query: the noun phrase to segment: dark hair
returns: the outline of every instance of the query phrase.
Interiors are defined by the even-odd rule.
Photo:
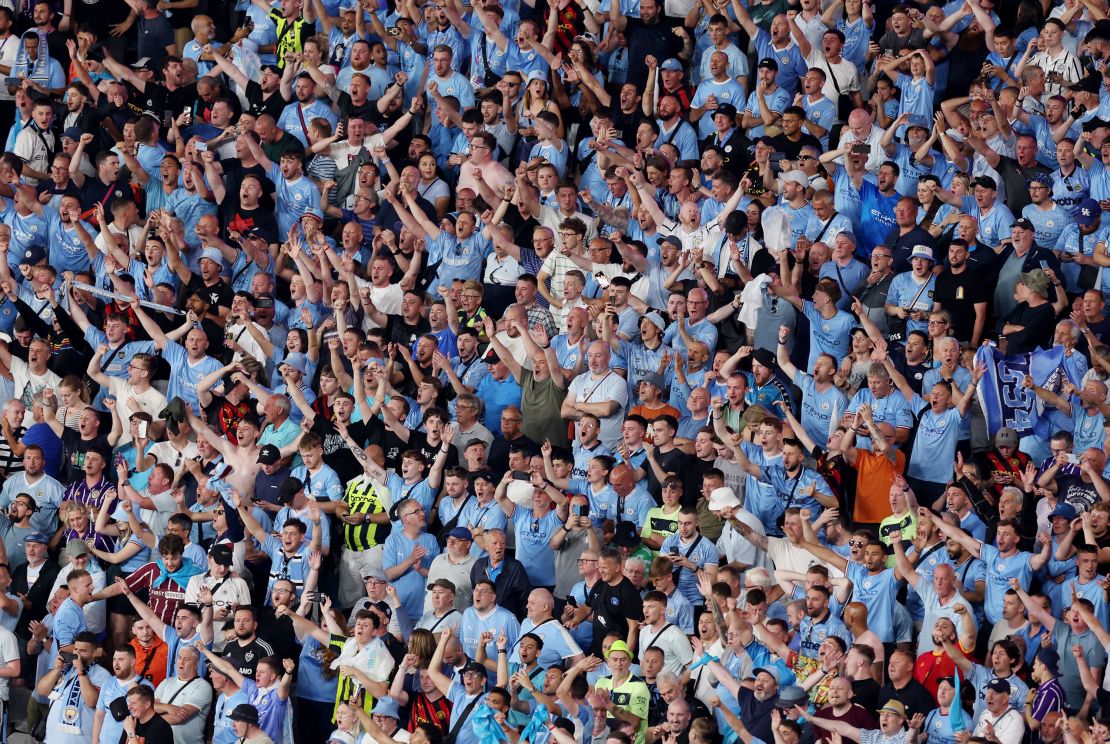
[[[178,555],[183,554],[184,548],[184,542],[178,535],[166,534],[158,541],[158,550],[160,554]]]

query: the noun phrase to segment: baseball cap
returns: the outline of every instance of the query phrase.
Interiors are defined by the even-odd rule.
[[[779,66],[776,60],[770,57],[766,57],[758,61],[757,68],[769,69],[778,72]]]
[[[983,175],[974,179],[971,183],[972,186],[981,186],[988,189],[997,190],[997,185],[995,180],[989,176]]]
[[[461,526],[456,526],[447,533],[447,538],[452,538],[470,541],[473,541],[473,536],[471,532],[468,528]]]
[[[736,107],[731,104],[725,103],[718,106],[714,112],[712,116],[723,115],[728,117],[734,120],[738,113]]]
[[[384,582],[388,581],[383,569],[378,567],[372,567],[362,574],[363,581],[373,579]]]
[[[291,503],[293,497],[304,489],[304,483],[299,479],[291,476],[285,478],[279,487],[278,498],[278,503],[284,505]]]
[[[782,183],[790,182],[794,182],[804,186],[809,186],[809,179],[803,171],[796,169],[780,174],[779,179]]]
[[[1086,198],[1079,203],[1075,219],[1078,225],[1082,227],[1088,227],[1098,223],[1101,218],[1101,208],[1096,200],[1090,198]]]
[[[477,673],[485,675],[487,671],[483,665],[475,661],[471,660],[464,665],[460,671],[460,676],[469,673]]]
[[[38,245],[32,245],[25,250],[19,261],[19,264],[36,265],[47,259],[47,254],[44,248]]]
[[[781,684],[781,672],[775,667],[772,666],[768,667],[761,667],[753,670],[753,678],[760,673],[764,673],[769,675],[775,680],[776,684]]]
[[[1012,226],[1020,227],[1020,228],[1031,231],[1034,231],[1035,229],[1031,221],[1027,218],[1022,217],[1015,220]]]
[[[242,234],[247,237],[263,240],[268,243],[273,241],[274,239],[268,230],[260,226],[253,226],[246,229]]]
[[[445,578],[439,578],[429,583],[427,587],[429,591],[437,587],[446,589],[454,593],[457,591],[454,583]]]
[[[1019,439],[1017,431],[1009,427],[1004,427],[999,429],[994,438],[994,442],[995,446],[1017,446]]]
[[[83,540],[79,539],[72,539],[67,542],[65,550],[66,557],[74,558],[90,554],[89,548]]]
[[[682,65],[676,58],[669,58],[662,63],[659,69],[666,71],[677,71],[681,72],[683,69]]]
[[[46,535],[41,532],[36,531],[29,534],[25,537],[24,542],[32,542],[47,545],[49,544],[49,540]]]
[[[1010,683],[1006,680],[999,678],[995,678],[987,683],[987,689],[999,693],[1011,694],[1012,690]]]
[[[257,463],[267,465],[271,465],[277,463],[281,458],[280,451],[278,447],[272,444],[266,444],[261,447],[257,459]]]
[[[210,549],[208,555],[215,564],[223,566],[231,566],[233,561],[233,553],[231,548],[225,544],[215,544]]]
[[[653,372],[649,372],[641,377],[640,382],[643,383],[648,383],[655,386],[661,391],[666,390],[666,384],[661,376],[657,373]]]
[[[75,141],[79,141],[81,136],[83,133],[81,129],[77,127],[68,127],[63,131],[62,136],[71,139]]]

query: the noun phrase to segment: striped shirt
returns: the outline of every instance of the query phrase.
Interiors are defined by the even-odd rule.
[[[185,597],[185,587],[179,584],[173,578],[168,578],[156,588],[152,583],[161,576],[161,570],[156,562],[150,562],[136,570],[125,579],[129,588],[134,592],[138,592],[144,589],[149,589],[149,598],[148,603],[154,613],[167,625],[173,627],[175,616]]]
[[[364,475],[353,480],[348,484],[344,497],[350,514],[381,514],[386,510],[370,479]],[[344,546],[349,551],[363,551],[383,543],[391,530],[391,524],[378,524],[368,521],[355,525],[342,522]]]

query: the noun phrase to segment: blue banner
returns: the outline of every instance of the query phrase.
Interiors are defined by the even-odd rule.
[[[978,387],[979,401],[985,416],[988,432],[992,438],[1003,426],[1014,429],[1019,436],[1037,435],[1047,437],[1051,435],[1046,417],[1047,412],[1055,409],[1047,405],[1022,384],[1026,375],[1030,375],[1037,386],[1045,388],[1058,395],[1062,395],[1062,385],[1069,380],[1069,375],[1063,364],[1063,347],[1058,346],[1046,351],[1039,350],[1021,355],[1004,357],[992,343],[978,348],[976,362],[984,365],[987,370]]]

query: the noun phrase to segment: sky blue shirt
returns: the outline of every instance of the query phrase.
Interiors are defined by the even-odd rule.
[[[509,611],[496,604],[485,618],[480,617],[477,610],[472,606],[465,609],[456,633],[463,650],[469,658],[474,659],[482,633],[492,630],[493,638],[486,646],[487,658],[497,659],[496,641],[499,635],[504,632],[511,647],[516,644],[520,634],[520,625],[516,617]]]
[[[955,406],[937,415],[925,400],[915,394],[911,407],[916,412],[928,407],[920,419],[907,472],[908,476],[932,483],[945,484],[950,480],[952,467],[959,437],[959,431],[962,417]]]
[[[984,215],[978,205],[974,197],[963,197],[963,206],[964,212],[976,218],[979,223],[977,241],[995,249],[1000,243],[1002,239],[1010,237],[1012,226],[1015,220],[1010,210],[1001,201],[997,201],[988,213]],[[1049,248],[1054,246],[1045,246]]]
[[[316,100],[306,107],[302,107],[299,101],[295,100],[286,106],[280,115],[277,126],[287,133],[296,137],[306,147],[310,146],[305,128],[305,126],[310,124],[313,118],[323,118],[327,120],[333,131],[338,121],[338,117],[331,106],[320,100]]]
[[[888,288],[887,304],[909,310],[928,311],[934,306],[933,297],[936,280],[935,274],[930,273],[924,284],[918,282],[912,270],[895,275]],[[928,327],[927,321],[906,317],[906,333],[916,330],[926,332]]]
[[[803,313],[810,321],[810,353],[807,365],[811,370],[821,353],[827,353],[839,362],[851,352],[851,333],[855,325],[855,317],[839,309],[833,317],[827,319],[820,315],[812,301],[805,300],[803,304]]]
[[[318,208],[320,199],[320,191],[310,179],[303,175],[295,181],[287,181],[281,172],[280,166],[273,162],[268,173],[276,188],[276,209],[279,235],[287,235],[294,224],[298,223],[305,211],[310,208]]]
[[[769,32],[761,28],[757,33],[754,42],[757,52],[757,59],[768,57],[775,59],[779,67],[776,79],[778,85],[785,89],[791,101],[798,87],[799,79],[805,75],[808,70],[808,66],[797,44],[791,41],[785,49],[777,49],[773,46],[771,36]],[[753,133],[748,136],[753,139],[758,135]]]
[[[425,569],[429,568],[432,561],[440,552],[439,544],[435,537],[427,533],[422,533],[414,540],[408,538],[403,532],[394,529],[386,539],[383,552],[383,568],[387,570],[407,561],[418,546],[424,547],[428,551],[419,564]],[[423,613],[423,607],[426,593],[425,578],[414,567],[389,583],[396,588],[406,614],[409,618],[419,618]]]
[[[223,364],[208,355],[195,362],[191,362],[184,347],[176,342],[167,340],[162,355],[172,370],[168,388],[168,398],[181,397],[198,416],[201,411],[197,391],[197,383],[205,377],[222,368]]]
[[[905,398],[898,391],[893,390],[886,397],[876,398],[865,384],[856,393],[849,404],[847,412],[854,414],[859,408],[862,403],[871,406],[873,419],[876,424],[887,423],[897,428],[912,428],[914,414]],[[855,445],[859,448],[871,450],[871,438],[859,436]]]
[[[774,91],[765,93],[765,99],[768,109],[773,112],[781,113],[792,104],[793,93],[787,90],[783,84],[782,77],[783,71],[780,63],[778,83]],[[748,96],[746,104],[743,108],[742,113],[750,114],[758,119],[760,115],[760,108],[757,94],[754,90]],[[748,129],[748,137],[753,140],[765,134],[765,126],[761,123]]]
[[[860,201],[860,226],[856,233],[859,240],[856,253],[862,257],[870,257],[871,252],[876,245],[885,244],[886,238],[896,226],[894,209],[901,196],[897,191],[888,197],[881,194],[877,186],[865,179],[858,190]]]
[[[555,586],[555,552],[548,547],[551,539],[563,524],[555,510],[550,511],[542,517],[536,517],[531,510],[517,505],[512,515],[512,531],[515,538],[516,557],[523,564],[525,571],[533,585],[539,587]]]
[[[894,607],[896,600],[897,582],[894,576],[894,569],[888,568],[872,576],[863,564],[855,561],[848,561],[844,575],[853,582],[852,600],[864,603],[868,610],[868,626],[885,644],[893,641],[893,625]]]
[[[1000,622],[1002,618],[1003,597],[1010,588],[1010,578],[1017,578],[1021,586],[1028,592],[1033,572],[1030,564],[1033,554],[1021,550],[1006,558],[1001,557],[997,547],[982,542],[981,547],[981,558],[986,568],[986,585],[984,599],[984,609],[987,620],[992,624]]]
[[[824,391],[817,391],[813,375],[798,370],[792,380],[793,384],[799,387],[802,393],[801,404],[801,423],[808,436],[816,443],[820,445],[827,441],[832,421],[838,421],[847,407],[848,399],[835,385],[831,385]]]
[[[708,50],[703,60],[703,67],[707,70],[703,80],[698,85],[691,103],[691,108],[703,108],[710,96],[716,97],[717,105],[730,104],[740,109],[746,104],[747,98],[744,92],[731,73],[728,79],[723,82],[715,82],[708,73],[708,59],[711,54]],[[698,122],[698,137],[703,139],[713,134],[716,129],[712,110],[707,110]],[[747,62],[745,57],[741,56],[745,70],[742,74],[746,75]],[[731,50],[736,48],[730,44]]]
[[[683,543],[679,533],[674,533],[666,538],[661,545],[659,553],[663,555],[670,554],[673,548],[677,549],[679,556],[687,558],[701,569],[705,568],[710,565],[716,566],[720,558],[713,541],[699,534],[690,543]],[[682,568],[679,572],[677,591],[692,605],[704,605],[705,601],[698,589],[696,572]]]

